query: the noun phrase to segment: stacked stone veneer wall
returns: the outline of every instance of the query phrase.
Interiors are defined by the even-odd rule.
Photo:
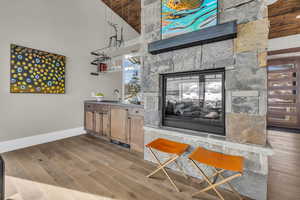
[[[236,39],[228,40],[164,53],[156,55],[147,54],[147,47],[148,43],[161,39],[160,26],[161,28],[161,20],[160,16],[161,8],[161,0],[142,0],[142,38],[144,43],[143,70],[143,91],[145,95],[145,103],[146,109],[145,124],[152,126],[159,126],[161,122],[159,105],[160,101],[159,90],[160,92],[159,79],[159,74],[164,73],[221,68],[226,68],[226,79],[225,83],[226,93],[226,138],[240,143],[248,143],[266,145],[266,127],[267,87],[266,54],[269,28],[269,22],[267,18],[267,3],[263,0],[219,0],[219,23],[223,23],[237,19],[238,27],[238,35]]]
[[[238,33],[237,38],[168,52],[156,55],[152,55],[147,52],[149,43],[161,39],[161,20],[160,16],[161,8],[161,0],[142,0],[142,24],[143,58],[143,69],[142,88],[144,93],[145,111],[145,127],[153,127],[145,129],[145,144],[158,137],[163,137],[179,141],[183,141],[191,145],[190,152],[199,144],[221,152],[244,156],[246,160],[245,177],[234,183],[242,193],[254,199],[266,199],[267,173],[268,175],[267,158],[270,152],[249,150],[249,146],[243,143],[265,146],[267,144],[266,129],[267,85],[267,75],[266,64],[269,23],[267,16],[267,2],[263,0],[219,0],[219,23],[223,23],[236,20],[238,24]],[[160,92],[159,75],[163,73],[225,68],[226,110],[226,137],[215,136],[208,133],[202,133],[198,136],[191,136],[175,131],[166,131],[161,128]],[[197,176],[187,163],[186,156],[184,156],[182,163],[191,176]],[[145,149],[145,159],[153,161],[148,152]],[[164,159],[164,153],[159,155]],[[233,148],[234,144],[238,145]]]

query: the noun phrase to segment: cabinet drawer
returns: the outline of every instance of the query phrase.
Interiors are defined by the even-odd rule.
[[[94,111],[95,109],[95,105],[93,104],[85,104],[84,106],[86,111]]]
[[[145,116],[144,115],[144,109],[140,108],[130,108],[129,111],[129,115]]]
[[[109,106],[105,105],[95,105],[95,110],[98,112],[103,113],[107,113],[109,110]]]

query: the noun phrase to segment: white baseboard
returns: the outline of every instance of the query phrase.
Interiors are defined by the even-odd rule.
[[[8,152],[11,151],[28,147],[40,144],[46,143],[63,139],[84,134],[86,134],[86,132],[83,127],[79,127],[77,128],[69,129],[65,130],[52,132],[44,134],[42,134],[34,136],[26,137],[18,139],[1,142],[0,143],[0,153]]]

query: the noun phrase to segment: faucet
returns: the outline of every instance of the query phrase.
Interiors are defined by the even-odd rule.
[[[114,90],[114,94],[115,94],[117,99],[119,100],[117,101],[121,101],[120,95],[120,91],[117,89]]]

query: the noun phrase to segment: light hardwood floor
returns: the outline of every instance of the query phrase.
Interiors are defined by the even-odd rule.
[[[300,134],[291,133],[275,131],[269,131],[268,133],[269,141],[272,146],[274,150],[274,155],[269,158],[269,170],[268,197],[269,200],[296,200],[300,199],[300,174],[299,170],[300,164]]]
[[[198,198],[192,198],[191,194],[202,187],[189,180],[185,180],[182,176],[172,173],[179,187],[183,192],[175,192],[169,182],[162,174],[158,174],[152,179],[147,179],[145,176],[153,170],[155,166],[145,161],[137,155],[129,152],[121,147],[99,140],[93,139],[87,136],[81,136],[28,148],[3,154],[4,159],[6,162],[6,198],[12,200],[110,200],[114,199],[125,200],[185,200],[198,199],[209,200],[218,199],[213,196],[208,194],[204,194]],[[228,192],[222,191],[225,195],[227,199],[238,199]]]

